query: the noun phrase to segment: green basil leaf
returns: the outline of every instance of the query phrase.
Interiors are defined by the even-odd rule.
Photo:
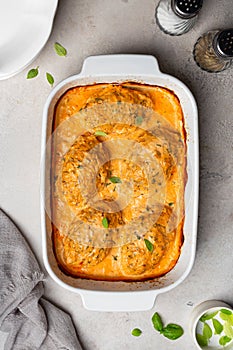
[[[161,333],[167,338],[171,340],[175,340],[182,336],[184,332],[182,327],[176,324],[171,324],[173,323],[169,324],[164,328],[163,329]]]
[[[222,313],[227,315],[231,315],[233,313],[229,310],[225,309],[221,309],[220,312],[222,312]]]
[[[137,337],[141,335],[142,333],[142,331],[138,328],[136,328],[132,330],[131,333],[132,335]]]
[[[160,332],[163,330],[163,324],[160,316],[156,311],[152,317],[152,322],[155,329],[156,330]]]
[[[105,132],[101,131],[97,131],[93,134],[96,136],[107,136],[107,134]]]
[[[212,321],[215,331],[215,334],[221,334],[221,333],[223,330],[223,326],[218,320],[213,318]]]
[[[212,332],[213,334],[211,327],[206,323],[204,323],[203,332],[203,336],[207,338],[208,339],[210,339],[212,336]]]
[[[196,336],[197,341],[200,346],[203,347],[207,346],[208,344],[208,339],[206,338],[201,334],[197,333]]]
[[[108,179],[113,183],[121,183],[121,179],[119,177],[113,176]]]
[[[225,346],[228,342],[232,341],[230,340],[232,339],[227,336],[222,336],[219,340],[219,344],[223,346]]]
[[[27,79],[31,79],[36,77],[38,75],[39,71],[39,66],[36,66],[38,67],[32,69],[28,71],[27,75]]]
[[[154,248],[153,244],[148,240],[146,239],[144,239],[145,244],[147,248],[150,252],[153,252]]]
[[[233,314],[231,315],[229,315],[227,321],[229,323],[233,326]]]
[[[52,87],[54,83],[54,78],[53,77],[50,73],[46,72],[46,77],[48,82]]]
[[[202,316],[200,319],[201,322],[205,322],[206,320],[210,320],[211,319],[215,316],[217,315],[218,311],[211,313],[207,313],[203,315]]]
[[[67,55],[67,51],[62,45],[57,42],[54,44],[54,48],[56,52],[59,56],[65,56]]]
[[[108,220],[105,216],[102,220],[102,224],[104,228],[108,228],[109,226]]]
[[[224,324],[223,328],[225,335],[232,339],[233,337],[233,329],[231,325],[227,320]]]
[[[137,125],[141,125],[143,121],[143,117],[141,116],[137,116],[135,119],[135,124]]]
[[[227,321],[231,323],[233,322],[233,316],[232,314],[228,314],[224,313],[221,311],[220,311],[219,315],[222,320]]]

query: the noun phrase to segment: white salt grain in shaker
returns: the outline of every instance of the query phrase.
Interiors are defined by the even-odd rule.
[[[176,36],[177,35],[181,35],[187,32],[192,28],[196,21],[199,12],[203,4],[203,0],[160,0],[155,14],[157,23],[161,30],[167,34]]]

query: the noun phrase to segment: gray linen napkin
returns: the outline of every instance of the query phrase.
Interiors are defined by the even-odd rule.
[[[47,350],[82,350],[81,346],[79,342],[70,316],[42,297],[44,291],[43,282],[44,276],[33,253],[21,233],[9,218],[0,210],[0,330],[9,333],[4,350],[34,350],[38,349]]]

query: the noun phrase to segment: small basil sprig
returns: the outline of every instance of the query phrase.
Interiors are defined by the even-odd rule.
[[[198,344],[202,347],[204,347],[208,345],[213,335],[213,334],[218,335],[219,335],[218,341],[221,346],[224,346],[233,339],[233,318],[232,320],[233,315],[231,310],[225,309],[219,309],[221,310],[215,312],[209,313],[205,313],[200,319],[201,322],[203,322],[202,334],[198,333],[197,332],[196,337]],[[223,325],[219,320],[214,317],[219,314],[220,318],[224,321]],[[209,321],[212,320],[212,323],[213,327],[211,327],[211,323],[207,323],[207,321]]]
[[[131,332],[132,335],[137,337],[141,335],[142,333],[142,331],[138,328],[134,328]]]
[[[102,220],[102,224],[104,228],[108,228],[109,226],[108,220],[105,216]]]
[[[231,323],[233,326],[233,314],[228,314],[224,312],[221,311],[223,310],[220,310],[219,315],[222,320],[227,321]]]
[[[152,322],[155,329],[156,330],[160,332],[163,330],[163,324],[161,318],[157,312],[152,316]]]
[[[54,48],[56,52],[59,56],[65,56],[67,55],[67,51],[62,45],[57,42],[55,43],[54,44]],[[27,75],[27,79],[31,79],[37,77],[39,73],[39,66],[35,67],[37,68],[33,68],[28,71]],[[46,72],[46,77],[48,82],[52,87],[54,83],[54,78],[50,73]]]
[[[182,327],[176,324],[172,323],[171,323],[164,327],[162,320],[159,314],[156,312],[152,317],[152,322],[155,329],[156,330],[160,332],[163,336],[171,340],[175,340],[182,336],[184,332]]]
[[[200,346],[203,347],[207,346],[208,344],[208,339],[207,339],[201,334],[197,333],[196,336],[197,341]]]
[[[211,319],[215,316],[217,316],[215,315],[219,312],[217,311],[215,312],[209,313],[205,313],[205,314],[201,316],[200,320],[201,322],[205,322],[206,320],[210,320]]]
[[[65,56],[67,55],[67,51],[60,43],[56,42],[54,45],[55,52],[60,56]]]
[[[96,136],[104,136],[104,137],[108,135],[104,132],[100,130],[98,130],[93,134]]]
[[[31,79],[36,77],[38,75],[39,71],[39,66],[35,67],[37,68],[32,68],[32,69],[28,71],[27,75],[27,79]]]
[[[54,78],[53,77],[50,73],[46,72],[46,77],[48,82],[52,87],[54,83]]]
[[[197,341],[199,345],[203,347],[208,345],[209,341],[213,334],[211,327],[204,321],[204,325],[203,327],[202,334],[197,333],[196,336]],[[213,316],[212,316],[214,313],[212,314],[206,315],[207,318],[208,316],[207,320],[211,319]],[[211,315],[211,318],[209,316]],[[203,316],[205,316],[204,314]]]
[[[154,247],[152,243],[147,239],[144,239],[145,244],[147,249],[152,253],[154,249]]]
[[[215,334],[221,334],[221,333],[223,330],[223,326],[217,319],[213,318],[212,321],[215,331]]]
[[[121,183],[121,179],[119,177],[113,176],[109,178],[110,181],[115,184],[116,183]]]
[[[182,327],[176,324],[171,324],[173,323],[169,324],[160,332],[165,336],[165,337],[171,340],[175,340],[182,336],[184,332]]]
[[[212,336],[213,333],[211,327],[206,323],[204,323],[203,332],[203,336],[207,339],[209,340]]]
[[[227,336],[222,336],[219,340],[219,344],[223,346],[224,346],[229,342],[232,340],[232,339]]]
[[[226,321],[225,323],[224,321],[223,330],[226,336],[230,337],[229,338],[233,339],[233,329],[230,323]]]
[[[162,320],[160,316],[157,312],[155,312],[151,319],[154,329],[159,332],[165,337],[171,340],[175,340],[182,336],[184,332],[182,327],[179,325],[172,323],[171,323],[164,327]],[[142,332],[140,329],[136,328],[135,329],[131,331],[131,334],[135,336],[139,336]],[[203,340],[203,345],[205,342],[205,340]],[[201,337],[203,336],[201,335],[200,335]],[[200,341],[201,343],[201,338]],[[207,341],[206,344],[207,346]]]
[[[231,315],[233,313],[229,310],[225,309],[221,309],[220,312],[227,315]]]

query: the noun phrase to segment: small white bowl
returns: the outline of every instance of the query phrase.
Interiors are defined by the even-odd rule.
[[[208,301],[202,302],[202,303],[196,306],[192,312],[190,320],[190,331],[194,342],[199,350],[232,350],[233,348],[233,339],[224,346],[216,344],[218,343],[216,342],[210,342],[209,345],[203,347],[198,343],[196,333],[198,326],[199,323],[203,323],[199,320],[205,313],[209,314],[213,313],[222,309],[230,310],[233,314],[233,310],[232,307],[228,304],[224,302],[216,300],[210,300]],[[217,339],[217,337],[225,336],[224,331],[222,331],[221,335],[217,336],[216,334],[215,339]],[[216,317],[218,317],[217,314]]]

